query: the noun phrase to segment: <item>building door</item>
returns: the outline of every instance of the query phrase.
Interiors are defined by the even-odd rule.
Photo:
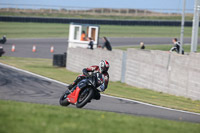
[[[96,28],[91,28],[91,36],[94,41],[96,40]]]

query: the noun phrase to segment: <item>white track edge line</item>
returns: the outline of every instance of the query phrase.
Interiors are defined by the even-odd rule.
[[[23,72],[25,72],[25,73],[33,75],[47,80],[55,82],[60,84],[65,85],[67,86],[68,84],[55,80],[41,75],[30,72],[22,69],[17,68],[13,66],[8,65],[6,64],[0,63],[0,65],[13,69]]]
[[[127,101],[134,102],[145,105],[154,107],[168,110],[173,111],[175,111],[185,113],[191,114],[198,115],[200,116],[200,113],[191,112],[182,110],[174,109],[166,107],[164,107],[160,106],[147,103],[135,100],[124,98],[112,96],[104,94],[100,94],[107,97],[109,97],[119,99],[126,100]]]
[[[200,117],[200,113],[191,112],[182,110],[174,109],[160,106],[147,103],[135,100],[124,98],[112,96],[104,94],[100,94],[103,96],[117,99],[121,99],[126,101],[137,102],[137,103],[153,107],[164,109],[172,111],[175,111],[185,113],[196,115],[199,115]],[[0,65],[13,69],[26,73],[32,75],[45,79],[51,81],[55,82],[59,84],[61,84],[67,86],[68,84],[52,79],[44,76],[42,76],[38,74],[33,73],[22,69],[16,68],[16,67],[5,64],[4,64],[0,62]]]

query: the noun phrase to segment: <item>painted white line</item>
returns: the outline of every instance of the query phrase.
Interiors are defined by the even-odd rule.
[[[200,113],[191,112],[182,110],[174,109],[160,106],[151,104],[138,101],[130,99],[117,97],[103,94],[101,94],[101,95],[112,98],[119,99],[127,101],[134,102],[145,105],[154,107],[168,110],[173,111],[175,111],[185,113],[191,114],[198,115],[200,116]]]
[[[108,95],[104,94],[100,94],[103,96],[111,98],[119,99],[127,101],[134,102],[145,105],[158,108],[164,109],[172,111],[180,112],[185,113],[196,115],[199,115],[200,117],[200,113],[197,113],[186,111],[174,109],[169,108],[156,105],[151,104],[138,101],[125,98],[122,98]],[[36,74],[25,70],[21,69],[8,65],[1,63],[0,64],[0,65],[13,69],[19,71],[32,75],[45,79],[50,81],[55,82],[59,84],[61,84],[65,86],[68,86],[68,84],[52,79],[47,77]]]

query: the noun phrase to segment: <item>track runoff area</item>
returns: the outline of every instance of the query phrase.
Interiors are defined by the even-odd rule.
[[[0,91],[0,99],[12,100],[28,102],[35,103],[48,104],[55,105],[59,105],[59,98],[66,89],[67,84],[36,74],[14,67],[0,63],[0,77],[2,77],[0,81],[1,88]],[[101,100],[92,100],[92,102],[87,104],[84,108],[86,109],[106,111],[111,112],[122,113],[132,115],[152,117],[171,120],[184,121],[200,123],[200,114],[191,112],[173,109],[167,108],[146,103],[128,99],[111,96],[102,94]],[[72,107],[74,106],[69,106]]]

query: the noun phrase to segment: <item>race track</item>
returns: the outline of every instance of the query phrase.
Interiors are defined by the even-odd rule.
[[[64,84],[60,83],[44,78],[34,75],[18,70],[9,67],[2,64],[0,64],[0,99],[11,100],[30,102],[37,103],[48,104],[59,105],[58,102],[59,98],[64,91],[66,87]],[[99,101],[94,100],[85,106],[85,109],[99,110],[106,111],[121,113],[133,115],[153,117],[158,118],[165,119],[182,121],[195,122],[200,123],[200,114],[192,113],[181,111],[172,110],[160,107],[150,105],[135,101],[117,98],[103,95]],[[73,105],[69,107],[74,107]]]
[[[8,41],[6,44],[2,45],[4,48],[4,49],[6,52],[5,56],[25,57],[38,58],[52,58],[53,54],[63,54],[67,49],[68,41],[67,43],[67,38],[46,38],[42,39],[8,39]],[[109,38],[109,39],[111,43],[112,47],[127,46],[139,45],[142,40],[146,45],[159,44],[159,45],[166,44],[172,44],[172,41],[171,43],[172,38]],[[11,48],[14,43],[16,47],[16,51],[15,52],[11,52]],[[184,43],[190,43],[191,41],[191,39],[189,38],[185,38]],[[37,52],[33,53],[32,50],[33,45],[36,45],[36,51]],[[53,46],[54,46],[54,53],[50,53],[50,47]],[[99,40],[100,45],[104,44],[103,43],[102,39]]]

